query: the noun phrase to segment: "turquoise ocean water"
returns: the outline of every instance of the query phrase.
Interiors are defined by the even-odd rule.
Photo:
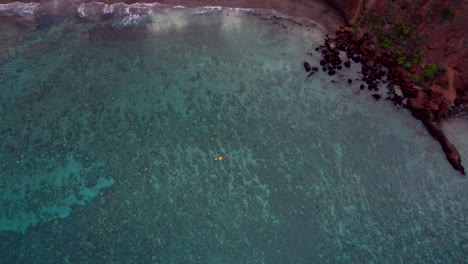
[[[321,72],[308,79],[301,63],[318,64],[318,54],[307,55],[322,43],[323,33],[318,27],[302,25],[287,19],[236,10],[173,9],[147,16],[127,17],[97,22],[69,17],[43,17],[39,30],[24,34],[19,43],[0,64],[1,93],[0,98],[0,263],[468,263],[468,181],[451,168],[438,144],[410,114],[387,103],[375,101],[366,91],[360,92],[358,80],[348,85],[347,78],[357,78],[357,66],[332,78]],[[458,138],[461,154],[468,153],[468,145]],[[227,155],[227,160],[214,161],[220,155]],[[448,125],[447,130],[457,131],[457,125]]]

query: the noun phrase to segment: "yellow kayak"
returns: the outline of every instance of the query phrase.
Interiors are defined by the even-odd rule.
[[[221,156],[219,156],[214,159],[216,161],[221,161],[227,159],[227,156],[223,155]]]

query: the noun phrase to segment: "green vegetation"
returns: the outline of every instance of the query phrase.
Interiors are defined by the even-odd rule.
[[[419,63],[423,56],[421,53],[416,53],[412,54],[407,51],[414,48],[415,38],[412,27],[405,23],[399,23],[388,30],[384,30],[382,16],[374,13],[370,13],[360,17],[353,26],[353,31],[360,27],[363,23],[368,25],[374,32],[377,38],[378,46],[383,49],[388,50],[394,54],[397,59],[398,64],[408,69]],[[401,51],[406,49],[406,52]]]
[[[414,64],[418,64],[422,59],[424,57],[422,53],[416,53],[414,54],[413,54],[411,58],[411,62]]]
[[[444,65],[432,64],[428,64],[419,72],[419,65],[425,55],[421,52],[420,45],[429,37],[425,34],[417,34],[417,25],[409,24],[403,22],[397,23],[392,26],[386,23],[383,16],[373,13],[369,13],[359,17],[352,27],[352,33],[362,27],[370,31],[372,37],[371,42],[377,42],[378,47],[388,53],[392,54],[396,60],[397,64],[407,70],[405,75],[416,83],[421,83],[434,80],[440,72],[444,69]],[[442,17],[445,19],[451,19],[454,15],[452,11],[448,8],[442,9]]]
[[[411,28],[407,25],[403,23],[404,24],[399,24],[395,25],[394,31],[398,34],[400,35],[407,36],[411,33]]]
[[[406,57],[405,56],[401,56],[397,58],[397,62],[400,66],[401,65],[405,64],[406,60]]]
[[[396,57],[397,63],[408,69],[410,69],[414,66],[412,65],[418,64],[423,57],[422,53],[408,54],[405,55],[401,50],[397,50],[393,53]]]
[[[419,83],[420,83],[422,79],[421,80],[421,75],[417,74],[414,74],[412,79],[413,79],[414,82]]]
[[[393,47],[393,41],[389,38],[383,38],[379,43],[380,47],[384,49],[389,49]]]
[[[380,15],[372,13],[370,13],[365,16],[364,20],[369,23],[376,32],[381,32],[383,29],[382,22],[382,18]]]
[[[434,79],[439,69],[439,67],[435,64],[429,64],[425,66],[422,72],[422,78],[427,81],[432,80]]]
[[[364,18],[364,16],[360,15],[357,19],[353,24],[352,26],[352,30],[355,31],[359,28]]]
[[[445,20],[452,19],[454,17],[454,13],[447,7],[448,8],[443,8],[442,11],[442,19]]]
[[[413,82],[420,84],[422,80],[421,77],[421,75],[416,73],[415,74],[409,73],[411,72],[407,72],[405,73],[406,77],[407,77],[413,80]]]

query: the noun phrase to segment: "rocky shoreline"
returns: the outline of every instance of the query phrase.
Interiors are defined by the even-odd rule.
[[[386,99],[402,105],[410,111],[414,117],[422,121],[428,132],[440,143],[448,161],[457,170],[466,175],[461,162],[461,158],[455,146],[451,143],[442,130],[442,122],[453,117],[465,117],[468,109],[468,78],[466,78],[468,70],[468,43],[466,39],[468,28],[465,21],[468,14],[468,1],[391,0],[373,1],[351,0],[341,4],[337,1],[331,1],[346,21],[347,27],[337,32],[333,41],[346,46],[348,56],[353,57],[357,54],[363,64],[364,80],[372,90],[382,77],[381,67],[387,68],[390,85],[390,94]]]
[[[372,95],[376,100],[380,100],[381,96],[378,92],[380,83],[386,83],[388,87],[387,95],[385,99],[390,101],[397,105],[402,106],[409,110],[413,116],[422,122],[431,136],[440,143],[448,161],[455,169],[466,175],[465,170],[461,163],[461,157],[455,146],[445,136],[437,119],[437,112],[433,111],[424,103],[434,97],[430,90],[416,87],[401,68],[392,54],[380,51],[370,42],[367,34],[359,35],[354,34],[351,30],[342,28],[336,31],[335,36],[328,35],[323,45],[316,49],[320,54],[322,58],[319,65],[315,65],[311,66],[308,62],[304,62],[304,67],[311,77],[321,67],[322,70],[330,75],[334,75],[344,67],[349,68],[352,62],[361,63],[362,67],[362,79],[366,84],[359,87],[362,90],[367,89],[373,93]],[[346,53],[346,61],[341,60],[340,52]],[[351,84],[352,80],[347,80]]]
[[[181,5],[189,7],[212,6],[271,9],[291,17],[312,21],[323,27],[325,31],[331,32],[336,31],[335,35],[327,38],[320,50],[324,60],[322,65],[309,68],[310,72],[323,67],[329,74],[333,74],[342,67],[347,67],[351,60],[363,63],[363,79],[367,84],[367,89],[375,90],[384,77],[393,87],[387,99],[408,109],[414,117],[422,121],[428,131],[441,145],[447,159],[454,168],[464,174],[461,158],[455,146],[447,139],[441,128],[441,121],[455,115],[463,117],[468,108],[468,78],[465,77],[468,70],[466,59],[468,55],[468,41],[464,40],[468,30],[464,19],[467,15],[468,3],[464,1],[394,0],[390,1],[354,0],[347,1],[329,0],[292,0],[288,1],[274,0],[251,1],[247,0],[161,0],[156,2],[163,5]],[[385,36],[382,32],[387,32],[402,25],[403,30],[410,29],[419,43],[405,46],[397,44],[408,50],[418,50],[423,56],[411,64],[409,58],[402,63],[396,54],[400,50],[392,49],[392,39]],[[40,3],[39,16],[44,13],[54,15],[74,14],[81,3],[97,3],[92,0],[73,1],[53,0],[19,0],[23,3]],[[0,31],[8,30],[7,35],[18,35],[24,32],[35,30],[37,17],[33,15],[27,15],[17,18],[0,18]],[[444,66],[429,80],[415,81],[416,77],[421,77],[427,67],[436,64]],[[100,2],[108,5],[118,3],[155,3],[151,0],[103,0]],[[0,51],[0,58],[9,56],[14,52],[5,41],[5,49]],[[346,52],[349,61],[341,62],[336,58],[339,51]],[[369,18],[369,23],[374,26],[359,27],[362,18]],[[0,0],[0,4],[18,2],[9,0]],[[377,100],[382,96],[375,92],[372,96]],[[377,17],[379,24],[374,24]],[[346,24],[347,28],[339,29]]]

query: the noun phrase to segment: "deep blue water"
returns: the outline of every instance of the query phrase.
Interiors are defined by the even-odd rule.
[[[318,28],[299,24],[286,19],[232,10],[203,13],[186,10],[171,10],[132,20],[109,20],[97,23],[72,18],[46,19],[39,30],[25,34],[1,62],[0,131],[0,263],[468,263],[468,181],[451,168],[438,145],[409,113],[384,102],[376,102],[368,93],[359,91],[359,81],[348,84],[347,78],[357,78],[358,65],[332,78],[321,72],[308,79],[302,65],[304,59],[316,65],[320,57],[306,54],[321,44],[323,33]],[[468,153],[466,144],[459,140],[462,154]],[[228,156],[224,161],[214,161],[220,155]]]

